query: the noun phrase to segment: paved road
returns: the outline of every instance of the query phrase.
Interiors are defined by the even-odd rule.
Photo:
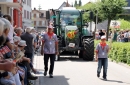
[[[89,62],[83,61],[80,59],[69,59],[63,58],[62,61],[56,61],[55,66],[54,74],[54,78],[52,79],[51,79],[47,76],[48,77],[44,77],[43,74],[38,75],[39,77],[39,78],[36,82],[35,80],[35,85],[130,85],[130,68],[128,68],[124,66],[117,64],[113,62],[109,62],[108,75],[107,80],[108,78],[108,81],[104,81],[102,80],[102,76],[101,74],[101,78],[97,78],[96,74],[97,62]],[[34,61],[35,67],[40,70],[39,71],[43,72],[44,65],[43,62],[43,57],[41,56],[35,56]]]

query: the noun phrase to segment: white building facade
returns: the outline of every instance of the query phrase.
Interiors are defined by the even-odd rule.
[[[21,12],[20,9],[21,6],[22,8],[21,0],[17,1],[19,2],[14,3],[13,0],[0,0],[0,15],[6,15],[7,14],[11,16],[13,20],[13,9],[16,9]]]
[[[44,30],[42,29],[46,28],[47,24],[46,15],[46,10],[36,10],[36,9],[35,7],[33,11],[32,9],[32,15],[33,27],[35,27],[37,31]]]
[[[23,2],[23,6],[22,13],[23,13],[22,18],[23,22],[22,20],[23,28],[24,29],[27,27],[32,27],[32,18],[31,20],[32,16],[31,15],[32,11],[31,6],[31,1],[33,0],[23,0],[24,4]]]

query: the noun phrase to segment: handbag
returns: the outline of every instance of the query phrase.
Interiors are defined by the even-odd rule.
[[[6,46],[2,46],[4,47],[1,47],[0,51],[5,59],[7,59],[11,58],[12,54],[11,50]]]

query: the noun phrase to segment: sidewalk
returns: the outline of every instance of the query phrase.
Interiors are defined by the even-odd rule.
[[[38,70],[40,73],[41,74],[36,74],[37,77],[38,75],[38,79],[34,81],[33,80],[34,85],[43,85],[44,83],[41,79],[40,81],[40,77],[45,75],[43,75],[44,71],[44,67],[43,56],[42,56],[38,54],[39,55],[35,55],[34,58],[33,65],[34,63],[34,68]]]

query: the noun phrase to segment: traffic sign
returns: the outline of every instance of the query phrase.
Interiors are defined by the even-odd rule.
[[[120,28],[120,23],[121,25],[120,21],[112,20],[110,24],[110,27],[115,28]]]

